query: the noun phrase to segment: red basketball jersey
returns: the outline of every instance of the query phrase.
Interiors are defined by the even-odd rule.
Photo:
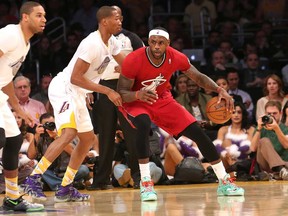
[[[135,91],[140,89],[145,86],[142,84],[143,80],[146,85],[149,85],[149,80],[153,80],[157,77],[162,76],[166,81],[157,87],[156,89],[159,96],[165,91],[171,88],[169,80],[174,72],[178,70],[185,71],[190,68],[190,64],[188,59],[185,55],[174,49],[168,46],[165,54],[165,58],[162,64],[158,66],[154,65],[150,61],[146,52],[148,51],[149,47],[144,47],[130,53],[124,60],[122,67],[122,75],[130,79],[135,79],[134,87],[131,89]]]

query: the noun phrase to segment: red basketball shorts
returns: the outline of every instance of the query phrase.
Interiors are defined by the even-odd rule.
[[[163,93],[159,99],[155,103],[151,105],[145,102],[141,101],[136,101],[129,103],[122,104],[123,106],[130,116],[134,117],[143,114],[149,115],[150,119],[154,123],[159,127],[163,129],[170,134],[176,136],[192,123],[194,123],[196,120],[188,111],[173,98],[170,92],[166,91],[168,92]]]

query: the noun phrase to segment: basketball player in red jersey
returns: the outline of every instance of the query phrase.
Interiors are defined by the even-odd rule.
[[[130,53],[125,59],[122,65],[122,71],[118,83],[118,90],[124,103],[120,110],[126,118],[136,130],[136,141],[141,177],[140,189],[142,201],[150,201],[157,200],[157,195],[154,189],[150,174],[149,165],[149,146],[148,141],[150,130],[151,121],[175,137],[185,136],[196,142],[202,154],[211,164],[213,169],[219,180],[219,185],[217,191],[218,196],[227,196],[244,195],[244,189],[236,186],[232,181],[226,172],[222,162],[212,142],[197,124],[196,119],[184,108],[174,100],[170,92],[171,87],[169,81],[174,71],[180,70],[197,83],[200,87],[219,93],[219,102],[222,98],[226,100],[227,108],[232,113],[234,100],[227,92],[208,77],[200,72],[191,64],[185,55],[170,47],[169,33],[163,28],[159,27],[149,31],[148,47],[144,47]]]

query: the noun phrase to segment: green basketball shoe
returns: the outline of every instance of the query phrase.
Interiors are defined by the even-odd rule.
[[[245,191],[244,190],[243,188],[237,186],[233,183],[234,179],[229,177],[231,176],[228,174],[226,174],[224,178],[219,180],[219,185],[217,191],[217,195],[220,196],[243,196]]]
[[[145,177],[141,180],[140,185],[140,192],[141,200],[144,201],[153,201],[157,200],[157,194],[154,189],[154,184],[149,177]]]

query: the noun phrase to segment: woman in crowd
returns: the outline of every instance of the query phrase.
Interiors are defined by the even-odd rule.
[[[256,119],[257,119],[263,115],[265,115],[265,105],[268,101],[273,100],[281,102],[283,108],[285,104],[288,100],[288,98],[286,98],[283,89],[283,83],[279,76],[278,76],[275,74],[271,74],[266,77],[263,92],[264,92],[264,96],[260,98],[257,102],[256,109]]]
[[[221,155],[223,163],[227,171],[228,171],[231,166],[237,162],[248,158],[250,152],[250,148],[253,132],[254,134],[254,127],[250,126],[248,122],[248,114],[243,103],[238,101],[236,101],[234,105],[235,109],[231,117],[229,124],[220,128],[218,132],[217,139],[213,141],[214,145],[215,145],[218,152]]]

